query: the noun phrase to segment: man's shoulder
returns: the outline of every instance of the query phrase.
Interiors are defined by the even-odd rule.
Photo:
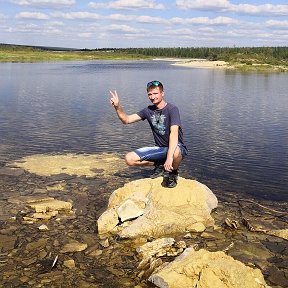
[[[167,102],[167,107],[166,105],[167,109],[171,110],[175,109],[179,109],[178,108],[175,104],[169,102],[168,104]]]

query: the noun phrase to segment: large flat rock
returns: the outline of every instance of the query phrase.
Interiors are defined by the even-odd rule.
[[[178,185],[174,188],[166,188],[161,186],[162,178],[161,177],[154,179],[149,178],[133,181],[114,191],[110,197],[109,201],[108,208],[100,217],[97,222],[99,234],[113,232],[113,227],[109,226],[109,231],[100,229],[105,226],[106,217],[103,217],[105,213],[109,222],[118,223],[118,234],[124,238],[133,238],[141,236],[147,236],[158,237],[175,233],[191,231],[198,232],[202,232],[206,227],[214,224],[214,221],[210,214],[213,209],[217,207],[218,203],[217,198],[208,187],[198,181],[185,179],[180,177],[178,181]],[[121,225],[118,221],[119,216],[117,212],[123,203],[127,202],[127,200],[131,201],[143,209],[143,214],[139,217],[139,210],[135,216],[132,208],[131,215],[124,214],[126,219],[134,219],[126,225]],[[111,217],[115,217],[115,221],[111,221]]]
[[[149,280],[158,287],[165,288],[180,288],[187,287],[210,288],[262,288],[269,287],[265,282],[262,274],[260,270],[249,267],[227,255],[223,252],[210,252],[203,249],[196,251],[192,248],[189,248],[172,262],[167,265],[163,265],[163,268],[159,267],[158,272],[150,276]]]

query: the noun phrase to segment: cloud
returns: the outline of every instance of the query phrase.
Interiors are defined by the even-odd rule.
[[[82,19],[83,20],[98,20],[102,18],[99,14],[88,12],[71,12],[67,13],[59,12],[53,12],[49,14],[52,15],[50,16],[57,18],[62,18],[68,20]]]
[[[130,21],[135,20],[136,16],[135,15],[131,15],[117,14],[112,14],[108,16],[107,15],[107,19],[111,20],[122,21]]]
[[[218,10],[224,12],[232,12],[240,14],[255,15],[269,15],[273,14],[275,16],[283,16],[288,15],[288,5],[281,5],[265,4],[261,5],[241,4],[236,5],[232,4],[227,0],[176,0],[176,6],[180,9],[191,9],[208,10],[212,11],[213,10]]]
[[[52,8],[67,7],[71,6],[75,4],[75,0],[12,0],[12,2],[18,5],[23,6],[41,7]]]
[[[272,20],[268,20],[267,22],[266,20],[266,25],[269,27],[273,28],[288,29],[288,21],[280,21]],[[283,31],[282,32],[283,34]]]
[[[49,18],[49,16],[43,13],[37,12],[21,12],[17,14],[16,14],[15,18],[18,19],[26,19],[43,20],[48,20]]]
[[[116,32],[133,33],[140,33],[138,34],[145,32],[147,32],[143,29],[137,29],[127,25],[122,25],[112,24],[107,27],[108,32],[109,31],[112,32]]]
[[[159,17],[144,16],[140,16],[136,18],[137,21],[141,23],[158,24],[169,24],[169,21],[163,18]]]
[[[83,32],[85,33],[80,33],[77,35],[81,38],[91,38],[92,34],[93,33],[87,32]]]
[[[59,34],[63,31],[61,31],[53,26],[46,25],[28,24],[22,24],[14,27],[10,27],[10,28],[6,30],[6,32],[13,33],[17,33],[34,34],[40,35],[53,34]]]
[[[100,9],[104,8],[105,9],[129,9],[127,10],[136,9],[163,9],[165,8],[163,4],[158,4],[153,0],[116,0],[118,1],[113,1],[106,3],[100,2],[102,3],[91,2],[87,5],[91,8]]]
[[[211,19],[207,17],[203,17],[185,18],[180,18],[176,17],[171,19],[171,23],[174,24],[178,24],[185,25],[194,24],[213,25],[226,25],[237,24],[239,21],[229,17],[226,17],[220,16],[213,19]]]
[[[269,15],[273,14],[274,15],[283,16],[288,15],[288,5],[276,5],[268,4],[260,5],[240,4],[238,5],[230,5],[229,9],[228,10],[233,12],[245,14],[256,15]]]
[[[216,9],[229,7],[230,5],[229,1],[225,0],[176,0],[176,6],[181,9],[205,9],[212,10]]]

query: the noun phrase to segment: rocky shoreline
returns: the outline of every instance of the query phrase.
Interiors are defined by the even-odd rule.
[[[78,159],[73,169],[62,160],[60,170],[56,170],[54,174],[38,174],[28,167],[19,167],[26,163],[28,159],[20,159],[18,163],[7,163],[0,170],[0,286],[9,287],[155,287],[148,279],[152,272],[151,265],[138,268],[142,257],[137,251],[141,246],[153,241],[153,237],[138,237],[134,239],[122,239],[116,234],[98,235],[96,221],[106,210],[111,193],[131,180],[140,179],[140,174],[133,174],[122,166],[116,157],[99,155],[94,159],[81,155],[69,155],[74,159]],[[211,214],[218,229],[207,228],[202,232],[181,233],[166,235],[183,244],[182,251],[191,246],[197,251],[204,249],[211,252],[221,251],[250,267],[260,269],[268,285],[275,288],[288,286],[288,256],[287,240],[277,236],[269,235],[264,231],[275,229],[287,229],[287,216],[278,212],[285,211],[287,203],[274,205],[272,210],[266,209],[252,202],[239,202],[235,194],[226,194],[216,193],[219,201],[217,209]],[[55,200],[67,203],[48,219],[39,219],[33,214],[42,211],[28,201]],[[83,163],[83,158],[87,169],[87,159],[91,160],[92,169],[88,168],[94,173],[87,176],[83,171],[78,175],[74,168]],[[172,262],[177,255],[166,254],[158,258],[163,262]],[[100,167],[95,159],[102,162],[107,159],[106,166]],[[266,208],[271,203],[260,203]],[[51,212],[48,204],[44,211]],[[248,221],[242,223],[243,218]],[[39,163],[43,163],[44,158]]]

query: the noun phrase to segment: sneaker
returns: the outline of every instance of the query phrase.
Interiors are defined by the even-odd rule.
[[[164,172],[164,166],[162,165],[156,164],[154,169],[151,175],[150,174],[150,178],[154,179],[155,178],[162,176],[163,176]]]
[[[163,187],[172,188],[176,187],[177,185],[178,173],[177,169],[176,171],[168,172],[168,173],[166,172],[163,177],[163,180],[161,184]]]

